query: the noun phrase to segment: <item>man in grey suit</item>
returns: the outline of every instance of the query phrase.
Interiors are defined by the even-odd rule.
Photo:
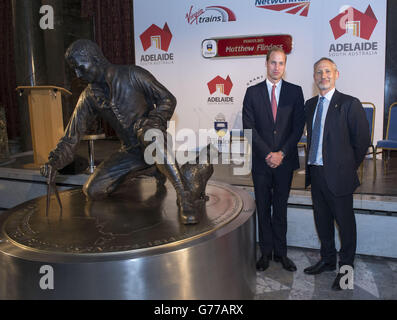
[[[308,136],[308,155],[306,171],[306,187],[311,184],[311,189],[315,224],[321,244],[321,260],[314,265],[304,269],[304,273],[312,275],[335,270],[337,258],[334,237],[334,220],[339,228],[341,243],[341,248],[339,252],[339,269],[343,266],[353,266],[356,249],[356,225],[353,207],[353,192],[359,185],[357,170],[364,158],[370,143],[369,126],[361,102],[356,98],[342,93],[335,89],[335,83],[339,76],[336,64],[330,58],[322,58],[314,64],[314,80],[320,94],[307,101],[305,105],[306,111],[306,121]],[[340,282],[344,274],[340,269],[332,286],[333,290],[341,290]]]

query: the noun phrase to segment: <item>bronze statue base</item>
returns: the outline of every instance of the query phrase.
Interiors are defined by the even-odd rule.
[[[0,299],[253,299],[255,283],[255,224],[253,214],[255,208],[253,198],[242,190],[216,182],[209,182],[206,191],[209,199],[197,225],[184,225],[179,222],[178,210],[174,188],[168,182],[165,187],[157,189],[154,178],[142,178],[133,180],[110,198],[99,201],[87,201],[80,188],[60,193],[63,207],[62,216],[54,195],[52,199],[48,217],[45,213],[46,197],[36,198],[0,215],[1,232],[0,240]],[[51,274],[39,273],[43,265],[53,270],[53,289],[44,287],[40,281]]]

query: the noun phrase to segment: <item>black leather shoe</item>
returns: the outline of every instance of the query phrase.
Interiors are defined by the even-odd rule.
[[[271,260],[271,255],[266,255],[268,256],[262,256],[258,261],[256,264],[256,269],[259,271],[265,271],[269,266],[269,260]]]
[[[331,264],[327,263],[322,260],[316,263],[316,264],[304,269],[304,273],[306,274],[313,275],[319,274],[325,271],[334,271],[336,268],[336,264]]]
[[[274,261],[277,262],[281,262],[283,268],[288,271],[293,272],[297,270],[297,268],[293,261],[287,257],[281,257],[274,255]]]

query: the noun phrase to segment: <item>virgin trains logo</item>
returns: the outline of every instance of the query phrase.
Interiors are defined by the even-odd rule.
[[[308,15],[310,4],[310,0],[255,0],[255,5],[257,8],[261,8],[275,11],[279,11],[291,14],[307,17]]]
[[[216,22],[225,22],[236,21],[236,17],[233,11],[226,7],[222,6],[208,6],[204,9],[193,9],[193,5],[189,8],[189,12],[184,16],[189,24],[196,24]]]
[[[367,40],[369,40],[376,26],[378,21],[370,5],[369,5],[364,13],[363,13],[356,9],[351,7],[342,12],[330,21],[330,23],[334,36],[335,40],[347,33],[351,33],[355,36]]]

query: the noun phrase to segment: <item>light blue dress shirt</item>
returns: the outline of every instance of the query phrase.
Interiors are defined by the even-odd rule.
[[[315,163],[310,163],[308,164],[315,165],[323,165],[323,156],[322,151],[323,143],[324,129],[326,117],[328,110],[330,102],[335,91],[335,88],[334,88],[328,92],[324,97],[325,98],[323,102],[323,110],[321,119],[320,134],[318,151],[316,157]],[[318,103],[313,117],[312,130],[314,125],[314,120],[316,117]],[[318,101],[319,104],[320,99],[320,95]]]

